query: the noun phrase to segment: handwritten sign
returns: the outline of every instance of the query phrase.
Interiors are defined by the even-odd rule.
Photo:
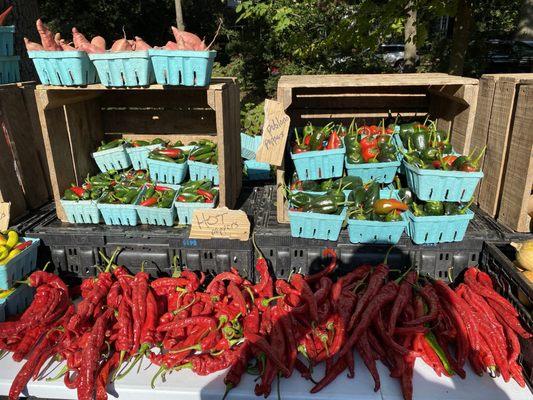
[[[216,238],[235,239],[245,241],[249,239],[250,231],[250,223],[245,212],[237,210],[230,210],[225,207],[214,209],[196,209],[193,214],[192,219],[191,229],[189,237],[199,239],[209,239]]]
[[[289,130],[290,122],[290,118],[285,113],[282,104],[276,101],[267,99],[265,102],[265,116],[262,135],[262,141],[256,153],[256,161],[265,162],[277,166],[281,166],[282,162]]]
[[[0,231],[8,229],[9,225],[10,217],[10,207],[11,203],[7,202],[0,202]]]

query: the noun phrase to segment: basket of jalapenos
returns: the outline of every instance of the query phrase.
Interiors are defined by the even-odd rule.
[[[291,191],[302,191],[313,194],[323,194],[327,191],[333,189],[341,189],[347,197],[350,192],[358,186],[363,184],[361,178],[354,176],[346,176],[332,180],[332,178],[320,181],[305,181],[299,180],[297,174],[295,173],[290,187]]]
[[[208,179],[215,185],[219,184],[218,153],[217,144],[210,140],[204,139],[197,142],[192,142],[189,144],[196,146],[190,153],[188,162],[190,174],[190,179],[194,181]]]
[[[400,193],[396,190],[387,188],[380,189],[379,183],[372,181],[369,183],[360,185],[354,188],[348,196],[348,231],[350,242],[355,243],[373,243],[396,244],[400,239],[402,234],[407,226],[407,220],[403,213],[408,210],[408,204],[400,200]]]
[[[428,244],[448,242],[457,242],[463,239],[470,221],[475,215],[469,208],[473,201],[473,197],[468,203],[432,201],[412,201],[409,205],[409,211],[405,212],[408,220],[408,233],[415,244]]]
[[[288,213],[290,222],[291,236],[296,237],[336,241],[338,237],[347,213],[346,204],[346,195],[341,188],[334,188],[326,191],[325,193],[310,193],[303,191],[295,191],[285,190],[285,194],[289,203],[289,209]]]
[[[306,180],[313,180],[324,179],[343,176],[343,162],[346,149],[342,140],[342,137],[346,132],[345,128],[340,125],[336,125],[332,122],[322,127],[316,127],[309,123],[300,131],[295,128],[294,137],[294,142],[292,146],[291,155],[297,173],[300,178]]]
[[[182,184],[178,192],[175,204],[178,216],[178,221],[180,225],[191,225],[194,210],[200,208],[214,208],[218,197],[218,187],[215,187],[210,179],[203,179],[196,181],[188,181]]]
[[[344,139],[346,150],[345,164],[348,176],[358,176],[365,182],[373,181],[381,183],[391,183],[401,164],[401,157],[393,138],[393,130],[382,126],[381,129],[369,129],[372,127],[364,126],[357,128],[353,120]]]
[[[127,169],[132,165],[131,161],[126,151],[127,143],[124,139],[116,139],[107,143],[103,142],[92,155],[101,172],[116,171]]]
[[[410,146],[419,151],[424,151],[425,149],[434,148],[439,149],[444,154],[453,154],[454,152],[450,142],[450,138],[451,130],[445,131],[437,128],[436,123],[426,118],[426,122],[422,123],[418,121],[396,125],[395,126],[395,132],[398,134],[394,136],[397,146],[402,152],[406,152],[409,146]]]
[[[147,161],[149,153],[153,150],[161,148],[166,145],[166,141],[160,138],[156,138],[151,141],[139,140],[132,140],[130,143],[131,147],[127,147],[126,151],[131,161],[132,165],[135,170],[147,170]]]
[[[105,190],[97,204],[106,225],[123,225],[136,226],[139,220],[137,210],[137,206],[139,202],[140,196],[144,189],[144,185],[140,187],[131,185],[126,182],[121,182]]]
[[[191,150],[193,149],[193,146],[184,146],[180,140],[173,144],[174,145],[161,148],[157,148],[149,152],[147,163],[151,178],[155,181],[173,184],[179,184],[185,179],[188,169],[187,159]]]
[[[82,185],[76,185],[72,184],[70,188],[66,189],[63,197],[60,201],[69,222],[74,223],[96,224],[100,222],[101,217],[100,212],[97,206],[97,201],[102,195],[103,191],[109,188],[115,181],[113,174],[105,172],[88,178]]]
[[[137,213],[142,224],[165,226],[173,226],[176,215],[176,210],[174,206],[174,202],[176,198],[179,187],[178,185],[167,186],[158,184],[147,183],[142,191],[137,208]]]

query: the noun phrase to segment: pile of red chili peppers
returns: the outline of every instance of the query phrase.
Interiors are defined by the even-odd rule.
[[[385,262],[377,266],[361,265],[338,279],[332,279],[337,265],[336,253],[327,248],[322,255],[329,262],[320,272],[310,275],[292,274],[288,280],[271,278],[265,258],[259,257],[256,266],[257,284],[244,279],[235,269],[218,274],[206,285],[204,274],[186,270],[178,271],[171,277],[152,279],[143,271],[133,275],[110,260],[106,269],[93,278],[84,280],[81,286],[81,301],[74,307],[67,287],[59,277],[43,271],[33,272],[27,283],[36,288],[35,298],[27,310],[16,320],[0,323],[0,350],[12,352],[16,361],[27,360],[14,381],[9,394],[9,399],[17,399],[29,380],[41,378],[49,358],[64,362],[64,366],[57,376],[83,400],[107,399],[106,386],[109,381],[120,379],[145,358],[160,367],[151,383],[168,372],[188,368],[201,376],[229,368],[225,380],[228,391],[238,385],[244,373],[260,375],[254,393],[268,397],[275,378],[288,377],[295,371],[314,384],[311,393],[320,391],[346,370],[349,378],[354,378],[354,349],[358,353],[374,379],[376,392],[381,387],[376,361],[380,359],[400,381],[404,399],[411,399],[413,394],[412,378],[415,360],[419,357],[439,375],[465,377],[464,365],[468,360],[476,373],[500,374],[506,382],[512,378],[524,387],[521,369],[517,361],[520,350],[518,336],[531,337],[520,325],[517,312],[509,302],[495,292],[490,276],[474,268],[467,269],[462,283],[452,290],[444,281],[420,278],[415,271],[409,271],[394,280]],[[325,362],[326,372],[324,377],[313,376],[313,366]]]

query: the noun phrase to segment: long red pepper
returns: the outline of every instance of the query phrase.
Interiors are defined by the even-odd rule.
[[[323,249],[322,258],[330,258],[328,265],[322,270],[312,275],[307,275],[304,279],[310,284],[320,280],[324,276],[331,274],[335,269],[337,265],[337,256],[334,250],[330,248]]]

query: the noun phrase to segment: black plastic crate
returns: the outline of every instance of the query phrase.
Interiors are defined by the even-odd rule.
[[[19,234],[23,235],[37,225],[43,221],[48,219],[55,214],[55,206],[54,202],[50,202],[37,209],[30,211],[29,214],[22,217],[12,222],[10,229],[16,230]]]
[[[527,281],[516,268],[513,263],[516,254],[515,249],[506,242],[486,242],[484,248],[480,268],[488,273],[491,277],[495,285],[495,289],[503,296],[508,299],[519,312],[520,319],[523,325],[529,332],[533,332],[533,285]],[[533,392],[533,340],[527,340],[519,338],[521,346],[521,353],[519,361],[522,366],[528,386]]]

